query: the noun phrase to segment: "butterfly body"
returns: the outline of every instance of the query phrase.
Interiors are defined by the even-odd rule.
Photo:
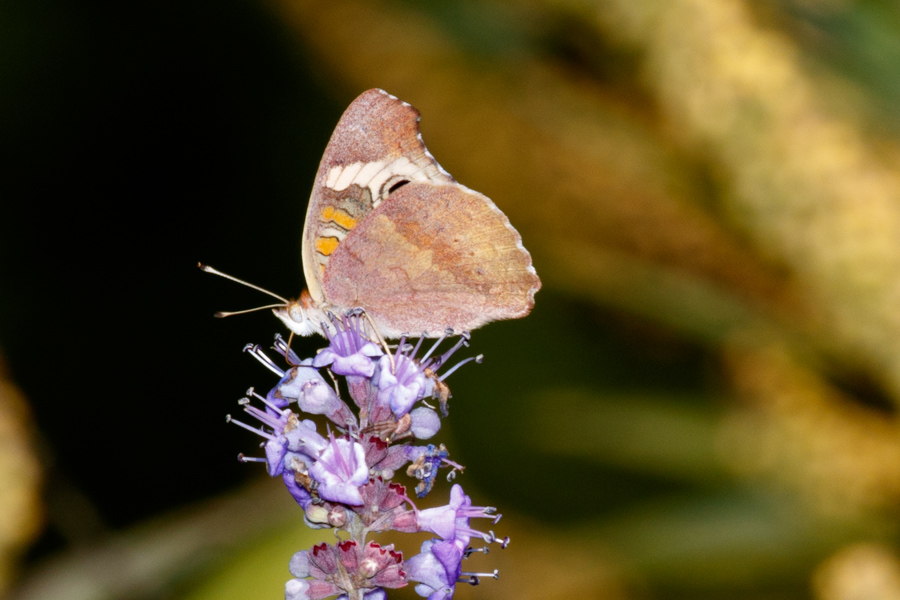
[[[384,338],[397,338],[404,334],[439,336],[449,327],[457,331],[470,330],[494,320],[516,318],[529,314],[540,282],[518,233],[491,199],[458,183],[439,165],[425,147],[418,129],[419,113],[408,104],[380,90],[369,90],[356,99],[343,115],[323,155],[307,211],[302,240],[302,253],[307,290],[299,300],[273,311],[294,333],[305,335],[321,331],[330,311],[338,315],[349,309],[363,308]]]

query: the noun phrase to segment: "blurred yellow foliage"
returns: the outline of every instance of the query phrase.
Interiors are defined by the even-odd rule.
[[[854,544],[841,550],[818,567],[814,575],[814,586],[817,600],[900,600],[900,560],[895,551],[881,544]]]
[[[37,534],[43,519],[43,505],[40,496],[41,468],[35,455],[31,415],[24,397],[8,379],[2,356],[0,356],[0,594],[10,586],[19,558]]]

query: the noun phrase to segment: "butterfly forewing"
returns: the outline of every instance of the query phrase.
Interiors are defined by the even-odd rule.
[[[319,304],[337,309],[348,308],[337,303],[322,290],[322,281],[332,255],[356,227],[395,190],[412,181],[427,181],[437,183],[453,183],[452,179],[437,163],[425,147],[418,130],[419,112],[411,106],[380,90],[369,90],[356,99],[345,112],[337,125],[321,161],[307,211],[302,244],[303,265],[310,295]]]

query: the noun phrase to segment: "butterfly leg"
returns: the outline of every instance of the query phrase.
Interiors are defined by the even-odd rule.
[[[391,363],[391,372],[396,374],[396,365],[394,357],[390,350],[390,349],[386,342],[379,332],[377,327],[369,314],[362,308],[362,312],[371,326],[374,333],[380,343],[384,349]]]

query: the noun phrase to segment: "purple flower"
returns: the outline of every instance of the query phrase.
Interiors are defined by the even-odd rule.
[[[415,409],[410,412],[411,420],[411,425],[410,429],[413,435],[418,439],[429,439],[435,435],[440,429],[441,425],[440,418],[434,410],[423,406]]]
[[[299,486],[296,478],[306,476],[307,465],[314,464],[319,453],[327,447],[328,441],[315,431],[315,424],[310,420],[299,421],[294,413],[288,413],[283,434],[270,437],[265,446],[267,469],[271,476],[282,475],[289,491],[298,503],[305,508],[311,497],[308,491]]]
[[[456,583],[461,574],[461,562],[464,556],[464,551],[451,541],[444,541],[428,540],[421,545],[421,553],[407,560],[408,576],[409,580],[421,582],[415,588],[416,593],[431,600],[443,600],[452,598]]]
[[[327,446],[328,441],[315,431],[315,424],[310,420],[299,421],[294,414],[290,413],[289,423],[286,427],[284,433],[268,441],[265,446],[268,470],[271,476],[281,474],[290,495],[306,510],[313,497],[307,488],[309,482],[308,465],[315,463],[316,457]],[[305,481],[306,485],[301,485],[298,481]]]
[[[464,492],[461,486],[457,484],[452,487],[450,503],[446,506],[422,510],[418,514],[419,530],[432,532],[445,540],[455,540],[461,543],[463,548],[467,547],[472,536],[479,536],[487,542],[497,541],[492,532],[486,534],[469,527],[469,519],[478,517],[491,518],[495,524],[502,515],[495,515],[496,510],[492,507],[473,507],[470,499]]]
[[[339,397],[333,387],[326,382],[317,369],[312,366],[314,359],[304,359],[301,364],[290,369],[275,388],[270,391],[267,398],[280,405],[284,402],[294,400],[302,412],[310,414],[322,414],[339,426],[356,425],[355,417],[348,407]]]
[[[363,501],[358,488],[367,482],[369,477],[369,471],[365,461],[365,451],[359,443],[341,438],[336,440],[332,433],[330,442],[318,457],[317,461],[309,468],[309,475],[319,483],[318,490],[320,497],[326,500],[352,505],[362,505]]]
[[[295,500],[305,511],[313,501],[311,493],[304,487],[299,484],[297,480],[297,472],[293,470],[285,470],[282,474],[282,478],[289,492]]]
[[[415,361],[399,351],[393,358],[394,362],[387,356],[382,356],[378,363],[379,369],[378,384],[378,401],[384,406],[389,406],[396,417],[399,418],[409,412],[415,402],[425,397],[428,386],[428,380],[423,371]]]
[[[266,412],[249,404],[249,397],[240,402],[245,413],[264,424],[264,428],[260,429],[254,428],[229,416],[227,420],[266,439],[265,447],[267,470],[272,477],[282,473],[291,459],[290,455],[300,455],[308,462],[313,462],[321,451],[325,449],[328,444],[327,440],[317,433],[315,423],[310,420],[300,421],[296,414],[286,409],[279,409],[257,394],[251,389],[248,394],[266,404]]]
[[[309,419],[301,421],[292,412],[284,431],[283,436],[287,442],[287,447],[289,451],[303,455],[311,460],[315,460],[318,455],[328,446],[328,440],[316,432],[316,426],[314,422]]]
[[[468,344],[469,338],[468,334],[462,334],[456,344],[444,354],[432,358],[433,353],[452,331],[448,330],[432,346],[421,359],[415,358],[425,338],[420,338],[416,345],[406,344],[406,338],[401,338],[397,351],[393,357],[383,356],[380,360],[376,384],[378,388],[378,402],[383,406],[389,406],[398,419],[408,413],[416,402],[430,395],[440,400],[442,411],[446,416],[446,403],[450,396],[449,389],[443,380],[464,364],[472,360],[481,361],[481,356],[463,360],[443,375],[438,376],[437,371],[461,347]]]
[[[330,344],[314,358],[312,364],[316,367],[331,366],[331,370],[338,375],[371,378],[375,371],[375,363],[371,358],[383,355],[380,347],[365,337],[362,332],[362,318],[358,315],[350,315],[334,321],[335,331],[328,333]]]

